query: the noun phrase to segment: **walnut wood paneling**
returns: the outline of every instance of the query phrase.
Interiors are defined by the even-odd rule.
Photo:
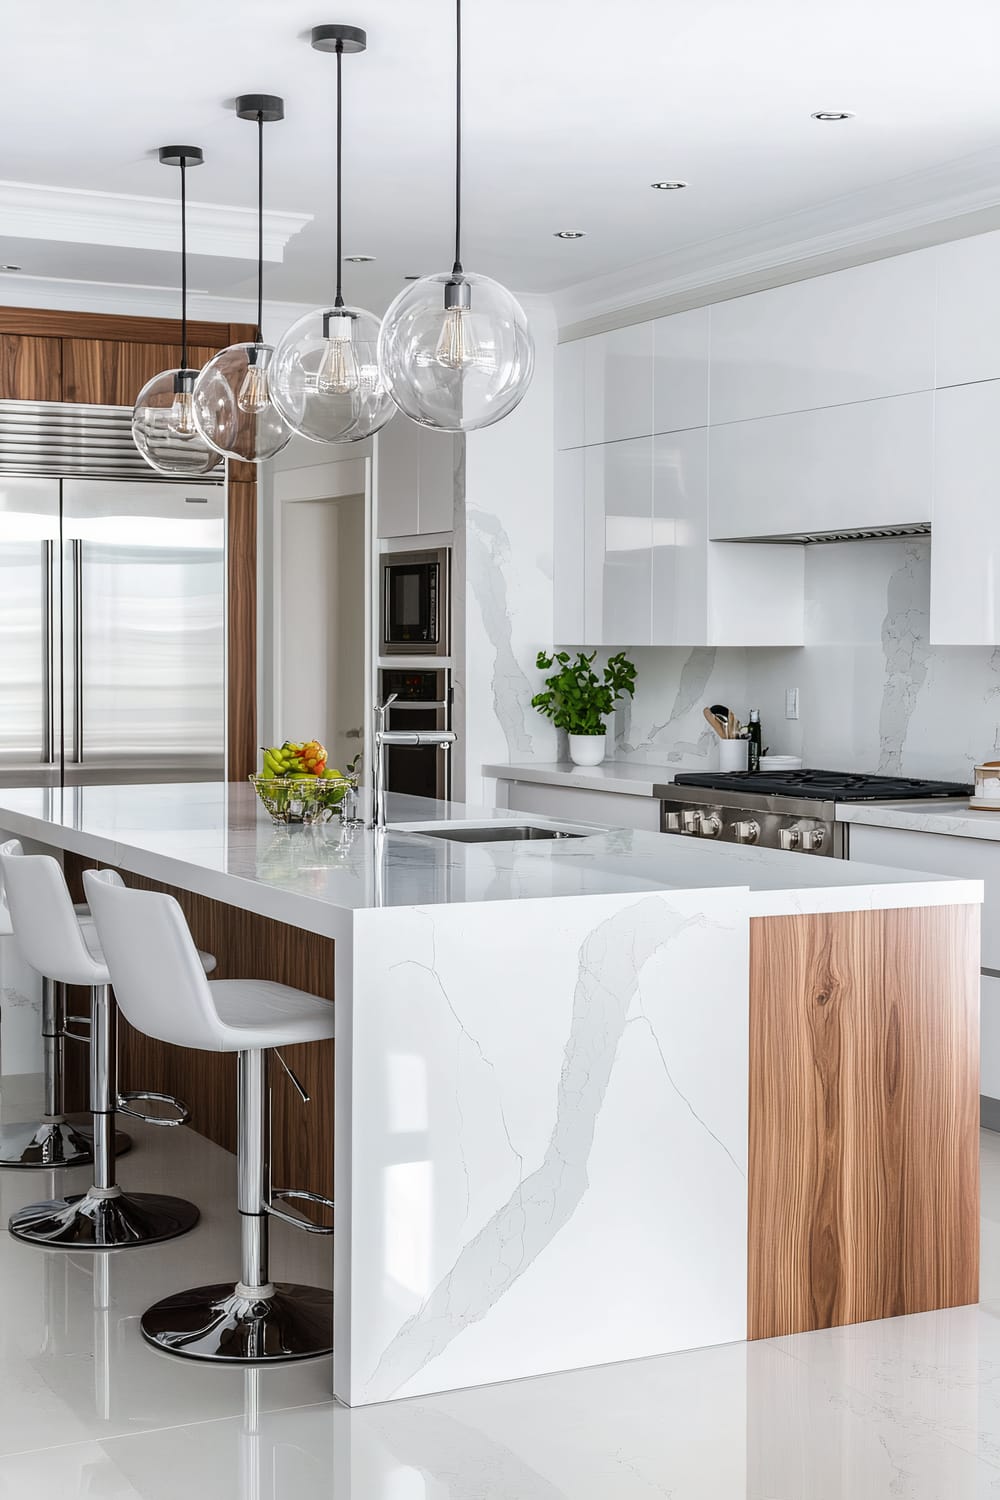
[[[47,309],[0,307],[0,334],[10,334],[58,338],[108,340],[133,343],[180,344],[180,319],[100,314]],[[249,325],[220,322],[190,321],[188,341],[218,350],[233,341],[232,328],[245,329]]]
[[[227,613],[228,725],[228,780],[241,781],[256,770],[258,754],[256,705],[256,585],[257,497],[256,484],[230,478],[227,489],[228,518],[227,533]]]
[[[974,1302],[978,1298],[979,909],[973,906],[758,919],[751,923],[749,1253],[748,1336],[761,1338]]]
[[[62,347],[59,338],[35,337],[0,334],[0,400],[60,401],[62,389]]]
[[[215,955],[219,963],[212,978],[259,978],[276,980],[334,1000],[334,942],[198,895],[129,875],[129,885],[148,890],[169,890],[181,904],[198,946]],[[282,1053],[311,1096],[310,1104],[304,1104],[277,1062],[272,1068],[272,1176],[275,1187],[296,1187],[333,1197],[333,1042],[285,1048]],[[236,1144],[236,1069],[234,1056],[173,1047],[136,1032],[122,1017],[119,1038],[119,1084],[122,1089],[144,1088],[174,1093],[192,1109],[191,1128],[233,1152]],[[86,1109],[85,1050],[67,1043],[72,1109]],[[82,897],[81,871],[94,863],[68,853],[65,858],[66,875],[77,900]],[[73,991],[71,1010],[80,1005],[86,993]],[[323,1221],[322,1209],[312,1216]]]
[[[69,402],[122,406],[131,406],[144,385],[158,373],[179,367],[181,353],[180,345],[86,339],[64,339],[63,344],[63,399]],[[199,369],[216,351],[209,346],[189,346],[189,362],[192,368]]]

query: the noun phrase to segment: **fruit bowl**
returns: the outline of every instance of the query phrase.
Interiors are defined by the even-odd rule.
[[[297,824],[307,825],[327,821],[341,811],[346,795],[357,790],[357,777],[328,778],[309,776],[287,776],[277,777],[258,774],[248,777],[256,793],[274,823],[278,825]]]

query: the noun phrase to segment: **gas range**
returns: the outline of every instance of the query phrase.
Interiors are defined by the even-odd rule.
[[[837,802],[894,802],[907,799],[968,798],[973,787],[953,782],[805,769],[797,771],[776,771],[724,773],[700,772],[679,774],[671,784],[653,788],[662,803],[661,830],[690,836],[837,857],[846,857],[847,825],[836,821]]]

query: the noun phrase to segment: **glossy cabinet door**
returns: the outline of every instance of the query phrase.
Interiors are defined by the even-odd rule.
[[[377,498],[377,536],[382,537],[415,536],[452,531],[454,523],[454,473],[457,449],[455,435],[426,430],[398,413],[377,436],[376,494]]]
[[[943,645],[1000,645],[1000,380],[943,389],[936,393],[931,565],[930,642]]]
[[[1000,231],[941,244],[935,251],[938,269],[936,354],[936,383],[939,387],[1000,378]]]
[[[554,640],[561,645],[575,645],[586,641],[584,609],[585,551],[585,452],[581,446],[557,453],[555,468],[553,581]]]
[[[558,345],[555,352],[555,438],[557,450],[581,447],[584,442],[585,362],[589,339],[582,339]]]
[[[927,250],[882,260],[715,304],[711,313],[711,423],[726,423],[931,389],[934,384],[933,314],[936,278],[935,250]]]
[[[585,630],[587,644],[637,646],[651,643],[652,538],[652,437],[629,440],[585,448]]]
[[[584,380],[584,443],[589,444],[607,443],[650,434],[653,430],[653,323],[644,322],[591,337],[586,340]]]
[[[711,428],[710,444],[711,481],[710,534],[713,538],[777,536],[926,523],[932,518],[933,392],[924,393],[746,421]]]
[[[653,325],[653,433],[665,433],[706,426],[709,420],[709,351],[711,308],[706,306],[657,319]]]
[[[708,430],[703,427],[653,437],[653,493],[651,593],[651,643],[658,645],[696,645],[706,642],[707,607]]]

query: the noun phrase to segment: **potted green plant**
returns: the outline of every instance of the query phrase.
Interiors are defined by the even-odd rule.
[[[536,666],[545,672],[556,666],[556,671],[546,678],[544,690],[532,696],[532,705],[568,733],[571,760],[578,766],[596,766],[604,759],[606,744],[606,724],[621,697],[635,695],[636,666],[622,653],[610,656],[600,678],[592,667],[598,653],[579,653],[574,660],[566,651],[549,654],[539,651]]]

